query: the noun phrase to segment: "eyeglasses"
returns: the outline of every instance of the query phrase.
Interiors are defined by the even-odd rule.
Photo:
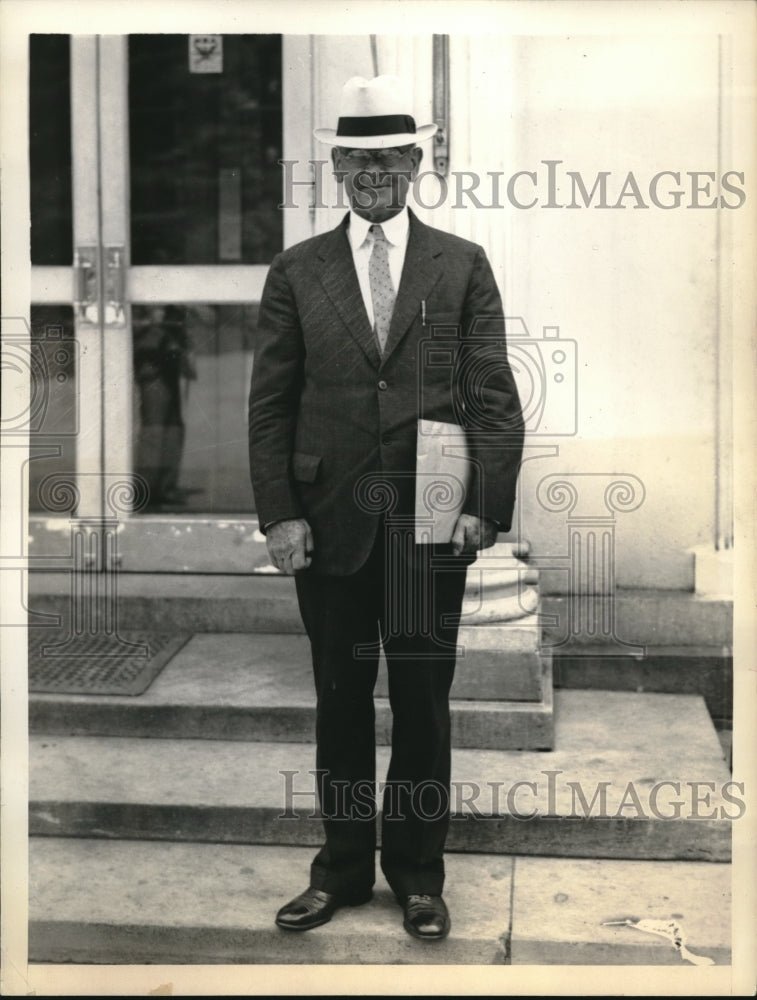
[[[396,147],[384,149],[350,149],[340,148],[341,155],[351,167],[364,168],[370,164],[374,164],[381,167],[393,167],[399,164],[402,160],[414,147],[407,146],[402,148]]]

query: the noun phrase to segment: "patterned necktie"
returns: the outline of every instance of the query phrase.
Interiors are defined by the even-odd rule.
[[[387,340],[396,296],[391,280],[386,239],[381,225],[373,224],[369,230],[374,240],[369,265],[369,280],[374,313],[374,327],[382,355]]]

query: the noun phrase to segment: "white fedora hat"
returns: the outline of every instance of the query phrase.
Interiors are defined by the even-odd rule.
[[[431,137],[437,130],[435,123],[416,128],[415,120],[410,112],[411,104],[405,84],[396,76],[382,75],[369,80],[358,75],[347,81],[342,92],[337,129],[318,128],[314,130],[315,138],[332,145],[366,149],[385,148],[419,142]]]

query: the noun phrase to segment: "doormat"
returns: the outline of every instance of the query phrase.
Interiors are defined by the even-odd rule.
[[[116,635],[76,635],[60,639],[61,629],[31,627],[28,631],[29,692],[89,695],[120,695],[135,696],[143,693],[172,658],[191,638],[191,634],[165,634],[143,631],[127,631]]]

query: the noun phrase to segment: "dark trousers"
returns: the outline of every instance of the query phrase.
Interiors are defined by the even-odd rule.
[[[449,823],[450,746],[449,692],[453,679],[459,615],[467,570],[475,556],[452,557],[449,546],[415,546],[411,536],[381,524],[371,555],[357,573],[342,578],[303,571],[295,579],[302,618],[311,643],[317,699],[316,732],[319,791],[326,841],[311,865],[311,886],[333,893],[360,893],[373,885],[375,878],[376,820],[375,815],[375,717],[373,696],[381,645],[385,654],[393,719],[391,759],[383,795],[381,834],[381,866],[388,883],[399,897],[411,893],[441,894],[444,878],[443,850]]]

